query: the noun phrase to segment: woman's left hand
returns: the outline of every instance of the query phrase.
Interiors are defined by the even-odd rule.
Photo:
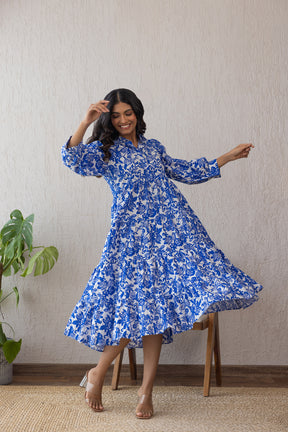
[[[248,157],[251,148],[254,148],[254,145],[250,143],[251,144],[240,144],[229,152],[228,153],[229,156],[230,154],[231,160],[236,160],[236,159]]]
[[[246,143],[248,144],[240,144],[236,147],[229,151],[229,152],[218,158],[217,159],[218,166],[220,167],[231,161],[236,160],[242,158],[247,158],[252,147],[254,149],[254,145],[250,143]]]

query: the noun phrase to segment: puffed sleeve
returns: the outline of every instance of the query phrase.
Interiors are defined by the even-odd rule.
[[[63,163],[69,168],[76,173],[83,176],[98,176],[105,175],[107,171],[107,163],[104,162],[103,158],[104,154],[100,147],[102,143],[98,141],[93,142],[89,144],[80,143],[76,146],[72,147],[67,147],[70,141],[71,137],[70,137],[66,144],[62,146],[61,152]]]
[[[173,158],[167,155],[165,147],[161,143],[157,142],[157,148],[160,153],[162,162],[164,166],[165,172],[168,177],[172,179],[180,182],[189,184],[200,183],[205,182],[212,178],[221,177],[220,169],[217,163],[216,159],[209,161],[205,158],[196,159],[189,161],[178,159]]]

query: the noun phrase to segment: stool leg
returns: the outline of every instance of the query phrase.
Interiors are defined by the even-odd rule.
[[[219,329],[219,324],[218,313],[219,312],[215,313],[215,333],[214,352],[214,359],[215,367],[216,379],[216,383],[217,387],[222,385],[221,366],[220,346]]]
[[[124,350],[124,348],[118,355],[115,360],[113,371],[112,382],[112,390],[117,390],[118,388],[118,386],[122,362]]]
[[[135,349],[133,348],[129,348],[128,350],[129,358],[130,372],[130,376],[132,380],[137,380],[137,375],[136,360],[136,356]]]
[[[204,386],[203,393],[205,397],[209,396],[210,389],[211,373],[212,360],[214,347],[215,333],[215,313],[211,313],[213,314],[209,314],[209,321],[208,330],[207,343],[206,358],[204,376]]]

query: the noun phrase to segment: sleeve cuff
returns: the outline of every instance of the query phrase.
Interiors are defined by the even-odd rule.
[[[221,177],[221,173],[219,165],[218,167],[217,159],[215,159],[210,162],[211,171],[214,177]]]
[[[76,146],[74,146],[68,147],[70,143],[72,136],[70,136],[66,143],[66,144],[63,145],[63,149],[68,152],[78,151],[77,150],[77,149],[79,150],[82,146],[83,145],[83,141],[79,142],[80,143]]]

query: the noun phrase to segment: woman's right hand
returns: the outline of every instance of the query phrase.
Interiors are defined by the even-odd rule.
[[[71,138],[67,146],[67,148],[73,147],[78,145],[82,141],[87,129],[90,125],[92,123],[98,119],[102,113],[110,112],[107,106],[109,102],[110,101],[105,100],[101,100],[95,104],[91,104],[84,118],[81,122],[78,128],[74,134]]]
[[[109,110],[107,107],[109,101],[105,100],[101,100],[95,104],[91,104],[83,120],[84,123],[88,125],[88,126],[99,118],[102,113],[109,112]]]

